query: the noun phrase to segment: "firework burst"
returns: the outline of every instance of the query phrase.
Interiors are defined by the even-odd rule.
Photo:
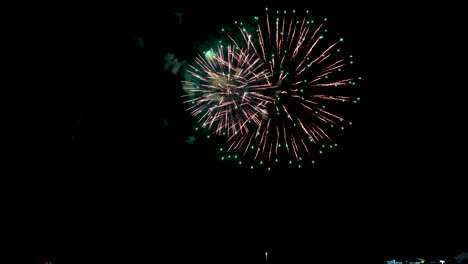
[[[197,56],[194,64],[189,66],[187,79],[182,82],[187,95],[188,111],[198,118],[200,126],[215,134],[227,136],[226,147],[222,148],[225,158],[248,157],[248,160],[264,163],[278,162],[279,158],[286,157],[288,163],[300,165],[306,160],[313,160],[313,150],[318,146],[336,146],[330,133],[337,128],[342,130],[345,124],[349,124],[339,113],[344,102],[356,102],[357,98],[341,95],[347,91],[342,89],[355,84],[355,80],[342,70],[345,65],[352,63],[351,56],[343,56],[339,46],[343,39],[329,41],[323,36],[327,31],[324,26],[326,19],[318,23],[308,18],[307,13],[297,14],[294,10],[290,12],[276,12],[272,16],[267,8],[264,18],[254,17],[253,22],[247,24],[235,22],[235,30],[223,30],[226,39],[219,41],[215,47]]]
[[[267,115],[266,106],[274,100],[264,91],[272,87],[265,81],[271,77],[267,69],[262,69],[263,63],[255,54],[236,46],[229,45],[225,48],[220,45],[216,51],[210,50],[196,57],[195,62],[197,67],[190,65],[187,71],[196,81],[184,81],[184,89],[190,93],[192,98],[185,102],[193,104],[187,109],[195,116],[200,116],[199,121],[202,127],[213,129],[216,134],[226,133],[229,135],[249,133],[246,123],[251,120],[255,120],[259,114]]]

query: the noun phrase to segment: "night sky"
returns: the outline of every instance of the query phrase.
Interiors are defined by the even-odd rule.
[[[460,91],[444,79],[439,67],[445,68],[437,51],[438,45],[428,46],[434,22],[416,9],[388,1],[377,4],[351,1],[285,1],[279,0],[214,2],[173,0],[166,3],[140,4],[115,4],[107,6],[88,6],[75,41],[82,47],[77,79],[70,81],[72,93],[72,148],[71,165],[64,175],[47,179],[56,186],[48,202],[57,216],[52,223],[66,223],[48,243],[37,241],[36,256],[42,258],[131,263],[264,263],[264,252],[271,252],[271,263],[315,263],[315,259],[344,261],[350,258],[368,263],[377,263],[387,257],[402,256],[451,256],[465,250],[468,238],[463,224],[463,203],[466,141],[463,136]],[[353,125],[339,138],[341,147],[321,157],[315,165],[300,169],[282,169],[269,172],[252,170],[219,160],[215,142],[199,140],[194,144],[186,144],[195,120],[185,112],[181,102],[180,78],[163,71],[165,54],[171,53],[181,60],[190,60],[200,45],[222,26],[239,18],[249,17],[263,11],[265,6],[273,8],[307,8],[315,15],[329,18],[330,28],[346,38],[346,46],[355,57],[355,70],[363,79],[356,88],[361,99],[351,114]],[[80,238],[89,241],[72,247],[56,246],[58,241],[75,241]],[[47,232],[38,224],[32,230],[39,238]],[[43,223],[55,231],[55,224]],[[66,208],[58,204],[63,200],[67,201]]]

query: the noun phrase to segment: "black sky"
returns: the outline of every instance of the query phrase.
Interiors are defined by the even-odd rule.
[[[270,251],[272,263],[312,262],[313,258],[347,258],[380,260],[386,256],[407,255],[453,255],[466,248],[466,230],[463,226],[463,201],[465,169],[463,165],[466,143],[463,134],[458,91],[440,78],[442,64],[436,44],[430,47],[426,44],[433,28],[431,20],[417,10],[395,2],[372,3],[348,1],[235,1],[223,3],[175,0],[168,3],[129,3],[89,8],[90,15],[83,18],[77,40],[84,48],[79,78],[72,81],[72,163],[66,177],[50,179],[59,187],[61,197],[69,201],[66,209],[58,205],[61,221],[68,224],[60,235],[67,240],[84,236],[91,242],[80,250],[72,250],[80,260],[97,253],[98,258],[151,260],[171,258],[171,262],[262,263],[264,251]],[[348,48],[354,51],[357,68],[364,80],[358,85],[362,95],[354,116],[354,125],[344,137],[342,148],[313,168],[304,170],[285,170],[268,173],[251,172],[219,161],[209,145],[186,145],[185,140],[193,120],[180,108],[178,78],[162,71],[165,53],[171,52],[182,58],[189,58],[197,45],[223,24],[262,11],[265,5],[283,8],[307,8],[326,18],[346,37]],[[68,254],[45,243],[37,254],[59,256]],[[178,24],[177,12],[182,15],[182,24]],[[144,48],[138,47],[138,38],[144,42]],[[166,128],[162,127],[165,119],[170,125]]]

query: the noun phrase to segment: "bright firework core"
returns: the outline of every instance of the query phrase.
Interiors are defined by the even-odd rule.
[[[303,157],[311,157],[311,150],[317,145],[328,144],[335,145],[330,134],[333,129],[343,127],[344,118],[336,113],[336,105],[355,100],[348,96],[340,95],[343,90],[337,88],[354,85],[354,79],[342,71],[343,67],[351,62],[351,56],[343,56],[338,47],[342,39],[328,41],[325,37],[324,21],[319,23],[307,18],[307,14],[298,14],[284,11],[271,15],[267,8],[264,19],[254,17],[253,22],[247,24],[235,22],[235,30],[223,30],[224,36],[214,47],[196,57],[194,64],[189,65],[187,78],[183,82],[183,87],[187,94],[187,109],[198,121],[201,127],[218,135],[227,135],[225,153],[237,153],[254,161],[276,162],[281,153],[287,153],[294,161],[303,161]]]

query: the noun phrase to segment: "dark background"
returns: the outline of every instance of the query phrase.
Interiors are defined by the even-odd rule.
[[[74,52],[80,56],[76,68],[77,77],[63,88],[72,88],[72,151],[70,167],[59,177],[47,178],[52,195],[32,206],[42,214],[53,213],[53,221],[38,221],[31,226],[33,258],[139,263],[160,261],[210,263],[262,263],[265,251],[271,252],[271,263],[313,262],[318,259],[339,263],[346,261],[376,263],[390,257],[405,256],[454,256],[466,248],[464,166],[466,143],[463,123],[461,90],[451,77],[454,66],[444,59],[454,56],[447,42],[441,41],[443,10],[438,6],[411,6],[393,1],[374,3],[350,1],[245,1],[219,2],[174,0],[167,3],[130,3],[77,7],[86,11],[77,23],[79,29],[76,40],[80,47]],[[193,121],[181,108],[179,79],[163,71],[164,55],[169,52],[181,59],[190,59],[199,44],[220,27],[240,17],[248,17],[262,11],[265,6],[273,8],[307,8],[319,16],[327,17],[334,29],[345,36],[347,48],[353,51],[357,68],[363,78],[358,88],[362,95],[353,118],[353,127],[347,132],[340,150],[326,157],[315,167],[302,170],[282,170],[269,173],[253,172],[219,161],[211,144],[191,145],[184,143]],[[182,14],[182,24],[178,23],[176,12]],[[138,45],[137,38],[142,38],[144,48]]]

